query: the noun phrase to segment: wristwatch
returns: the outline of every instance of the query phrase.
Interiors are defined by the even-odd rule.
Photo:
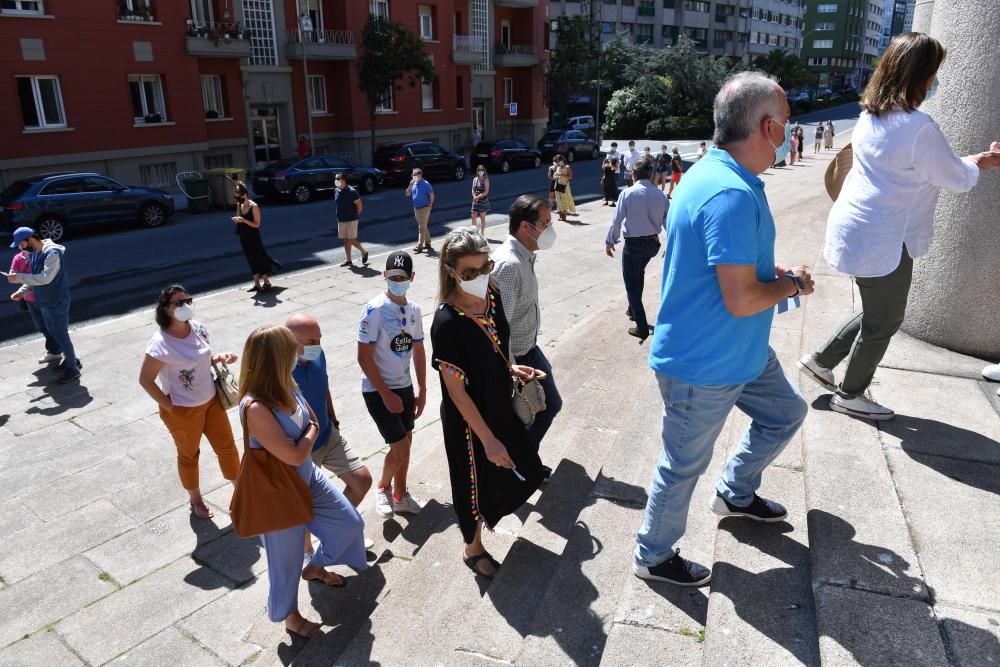
[[[796,296],[803,290],[807,287],[801,277],[791,272],[787,272],[781,277],[787,277],[792,281],[796,288],[796,293],[790,296],[789,298]]]

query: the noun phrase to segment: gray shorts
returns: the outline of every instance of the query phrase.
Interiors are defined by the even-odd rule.
[[[341,476],[365,467],[363,462],[355,454],[339,430],[334,426],[326,443],[312,452],[312,458],[315,465],[328,469],[336,475]]]

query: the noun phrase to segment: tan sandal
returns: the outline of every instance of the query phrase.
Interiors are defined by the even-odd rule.
[[[194,502],[189,503],[192,512],[198,519],[210,519],[214,517],[214,512],[207,506],[203,500],[196,503]]]
[[[286,632],[292,635],[308,640],[314,638],[318,633],[321,628],[321,624],[316,623],[303,619],[302,623],[295,629],[285,626]]]
[[[344,587],[346,583],[343,577],[333,572],[322,569],[323,574],[319,576],[307,576],[303,570],[302,579],[307,582],[316,581],[331,587],[338,588]]]

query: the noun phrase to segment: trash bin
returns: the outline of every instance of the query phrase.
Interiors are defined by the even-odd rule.
[[[217,206],[229,207],[235,206],[234,191],[235,180],[245,181],[247,170],[240,168],[218,168],[208,170],[208,186],[211,193],[211,201]]]
[[[183,181],[184,190],[187,197],[188,209],[191,212],[201,213],[209,211],[211,206],[209,191],[209,183],[208,179],[199,176],[197,177],[189,177]]]

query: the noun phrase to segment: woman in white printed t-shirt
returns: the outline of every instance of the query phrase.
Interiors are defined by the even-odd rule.
[[[853,277],[861,297],[862,311],[851,316],[818,351],[801,359],[798,366],[811,379],[834,392],[829,404],[832,411],[873,420],[891,420],[894,411],[864,396],[890,341],[903,322],[911,281],[913,260],[926,254],[932,239],[935,204],[941,187],[953,192],[969,192],[977,183],[981,172],[1000,167],[1000,143],[993,143],[991,150],[961,158],[955,155],[940,128],[930,116],[917,108],[933,94],[937,86],[936,74],[947,52],[937,40],[923,33],[905,33],[895,37],[885,51],[863,95],[861,105],[863,111],[853,132],[853,163],[828,219],[824,257],[833,269]],[[838,386],[832,370],[846,358],[848,363]]]
[[[177,449],[177,466],[181,484],[189,493],[191,510],[198,518],[207,519],[214,515],[201,496],[198,465],[201,437],[206,436],[217,456],[223,476],[228,480],[235,480],[239,469],[240,459],[229,420],[225,410],[217,397],[211,373],[212,361],[234,363],[238,356],[231,353],[211,354],[206,327],[193,320],[193,300],[183,287],[175,284],[164,289],[159,295],[155,315],[159,328],[149,341],[140,371],[139,384],[158,403],[160,417],[173,438]]]

